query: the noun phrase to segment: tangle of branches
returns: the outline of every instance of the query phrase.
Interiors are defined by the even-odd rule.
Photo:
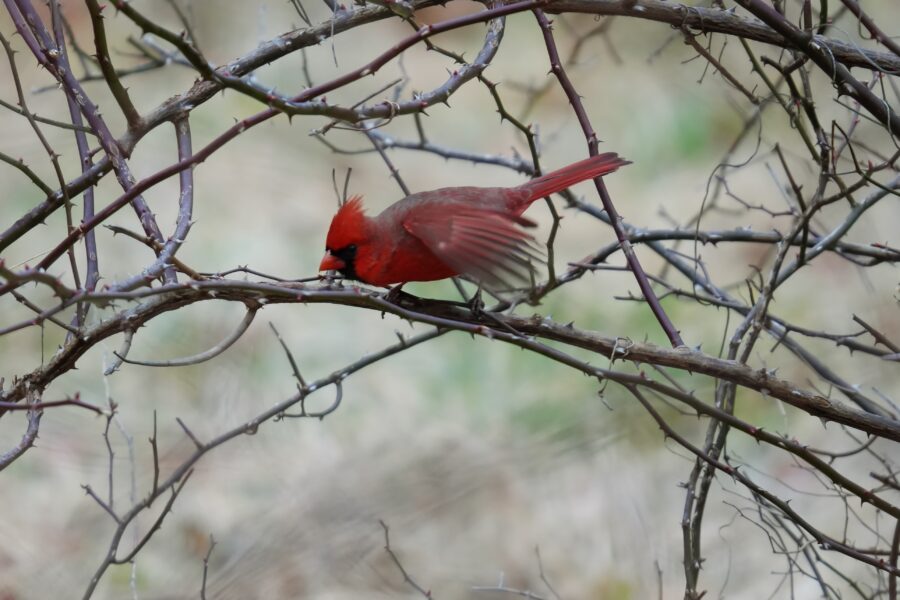
[[[900,352],[896,291],[884,288],[900,260],[896,241],[857,234],[871,220],[895,217],[900,186],[900,70],[899,21],[881,22],[856,0],[718,0],[690,5],[654,0],[530,0],[486,2],[458,13],[452,0],[426,25],[421,12],[441,4],[432,0],[368,0],[351,5],[290,2],[296,23],[226,63],[209,57],[185,2],[129,2],[5,0],[0,37],[8,67],[0,89],[1,110],[27,127],[27,135],[0,142],[3,180],[26,186],[27,198],[8,198],[0,210],[0,348],[13,348],[33,332],[59,342],[52,356],[27,356],[30,366],[0,379],[0,419],[19,433],[0,450],[0,470],[27,463],[45,415],[66,409],[99,416],[107,446],[121,406],[64,390],[86,354],[108,342],[117,347],[103,377],[141,368],[167,369],[217,360],[274,304],[332,305],[414,323],[418,332],[312,380],[278,331],[269,352],[287,357],[297,392],[271,401],[251,418],[205,438],[180,419],[176,422],[192,449],[174,465],[164,462],[153,422],[151,482],[124,507],[114,502],[111,445],[108,490],[83,489],[112,522],[113,535],[80,594],[89,599],[114,565],[135,565],[148,542],[156,537],[205,457],[240,437],[265,431],[288,416],[318,420],[342,413],[343,382],[397,354],[413,355],[439,338],[471,336],[484,344],[511,345],[595,381],[603,394],[629,397],[660,428],[668,446],[691,458],[688,469],[671,480],[683,484],[681,534],[683,598],[697,600],[709,591],[704,578],[706,511],[712,492],[725,481],[735,489],[734,514],[757,525],[761,542],[784,567],[777,593],[793,597],[797,580],[811,581],[823,598],[898,598],[900,503],[896,445],[900,440],[900,410],[889,389],[866,379],[872,372],[897,374]],[[540,176],[547,161],[533,110],[550,93],[565,99],[584,154],[597,154],[600,137],[627,156],[580,92],[583,54],[638,70],[677,39],[692,56],[681,68],[717,81],[713,102],[731,105],[742,117],[735,136],[722,145],[691,211],[666,214],[670,227],[652,227],[619,214],[624,203],[599,178],[587,198],[568,191],[548,201],[547,278],[474,302],[469,284],[457,282],[464,297],[431,299],[308,275],[266,274],[244,265],[223,271],[185,257],[194,237],[196,167],[220,160],[224,149],[240,152],[245,133],[273,120],[313,134],[326,158],[375,153],[406,196],[402,159],[413,153],[496,167],[527,177]],[[243,320],[210,349],[178,359],[146,360],[131,356],[132,345],[160,316],[210,301],[236,303],[246,311]],[[611,271],[625,271],[638,290],[598,288],[593,292],[640,304],[666,347],[635,339],[612,322],[596,331],[557,321],[544,308],[579,283],[590,285]],[[470,151],[429,134],[429,115],[455,115],[449,102],[464,90],[484,93],[483,112],[497,112],[521,152]],[[764,475],[753,457],[730,451],[735,440],[751,440],[816,477],[824,501],[845,506],[846,523],[826,522],[792,503],[783,484]],[[780,313],[775,296],[839,263],[859,274],[854,305],[824,327],[812,316],[829,302],[829,284],[808,292],[808,314]],[[522,85],[492,66],[512,27],[541,49],[542,63],[527,66],[538,85]],[[560,249],[562,211],[572,211],[615,241],[595,244],[588,256],[566,256]],[[219,131],[197,135],[202,109],[225,93],[242,97],[253,112]],[[334,57],[337,75],[317,79],[306,51],[344,39],[363,39],[353,60]],[[142,78],[178,70],[194,74],[190,87],[164,89],[166,99],[153,105],[133,91]],[[721,348],[699,347],[701,334],[680,319],[682,305],[726,321],[717,331]],[[404,56],[422,47],[442,58],[447,70],[426,82],[405,73]],[[708,265],[717,252],[737,246],[763,248],[755,265],[737,265],[724,277]],[[608,36],[640,25],[644,56],[620,54]],[[768,428],[760,414],[781,410],[813,424],[799,433]],[[481,48],[469,59],[441,34],[458,30],[478,32]],[[412,591],[433,597],[420,572],[412,578],[389,545],[387,524],[382,523],[386,549]],[[266,66],[297,59],[289,92],[268,81]],[[379,22],[399,22],[406,31],[375,46],[362,34]],[[150,196],[175,180],[179,190],[166,199],[175,223],[161,222]],[[50,94],[66,106],[59,116],[38,115],[30,106]],[[202,597],[217,574],[210,564],[216,542],[211,538],[202,566]],[[112,244],[131,261],[128,272],[105,270]],[[163,163],[140,150],[162,137],[171,148]],[[545,597],[501,583],[472,592]],[[747,172],[772,179],[768,197],[747,184]],[[829,445],[815,446],[801,436],[824,427]],[[871,294],[880,295],[885,314],[867,313]],[[698,417],[706,431],[697,437],[683,416]],[[330,393],[324,408],[310,409],[308,398]],[[745,226],[756,218],[773,224],[762,230]],[[127,34],[129,52],[110,41]],[[314,210],[329,215],[334,202],[322,202]],[[46,87],[28,88],[24,81],[50,81]],[[572,26],[571,13],[593,17]]]

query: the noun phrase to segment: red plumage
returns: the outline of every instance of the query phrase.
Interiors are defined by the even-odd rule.
[[[487,285],[505,284],[508,279],[524,279],[532,269],[531,259],[535,256],[531,246],[533,239],[523,228],[535,225],[521,215],[535,200],[563,190],[581,181],[605,175],[629,163],[614,153],[605,153],[573,164],[513,188],[452,187],[413,194],[393,204],[375,218],[364,215],[361,197],[355,196],[342,206],[333,218],[326,240],[326,254],[319,267],[320,271],[337,270],[348,278],[379,286],[414,281],[430,281],[465,274]]]

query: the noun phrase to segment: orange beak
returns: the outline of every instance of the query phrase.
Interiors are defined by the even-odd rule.
[[[347,266],[344,261],[328,252],[327,251],[321,262],[319,267],[319,271],[340,270]]]

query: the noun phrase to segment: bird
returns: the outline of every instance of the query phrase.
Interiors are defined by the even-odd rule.
[[[609,174],[630,162],[609,151],[569,165],[515,187],[449,187],[412,194],[396,202],[375,217],[366,216],[361,195],[353,196],[342,205],[332,219],[326,238],[326,250],[318,271],[337,271],[344,278],[382,287],[411,282],[432,281],[463,275],[489,288],[509,287],[509,279],[527,280],[537,255],[533,237],[524,229],[536,226],[534,222],[522,215],[535,200],[566,189],[579,182]]]

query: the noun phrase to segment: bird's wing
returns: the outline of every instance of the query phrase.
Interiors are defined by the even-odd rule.
[[[439,210],[412,210],[403,220],[403,226],[406,231],[423,242],[434,255],[450,267],[490,287],[511,287],[509,281],[527,282],[531,273],[535,270],[534,263],[540,260],[539,252],[533,243],[533,238],[522,227],[534,227],[535,223],[523,217],[482,207],[459,205],[442,205]]]

